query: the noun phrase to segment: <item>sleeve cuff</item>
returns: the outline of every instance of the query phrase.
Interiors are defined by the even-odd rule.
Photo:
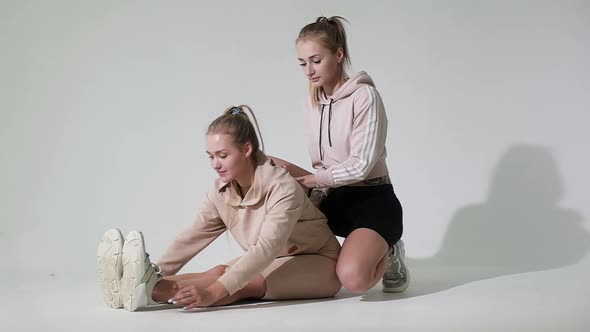
[[[330,170],[325,170],[315,173],[315,178],[317,185],[318,188],[333,187],[334,187],[334,180],[332,174]]]
[[[231,278],[226,273],[217,279],[217,281],[223,285],[226,289],[228,292],[230,296],[234,294],[242,288],[235,280],[231,280]]]

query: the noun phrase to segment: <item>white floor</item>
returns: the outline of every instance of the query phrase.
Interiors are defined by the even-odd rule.
[[[189,312],[171,308],[131,313],[125,311],[105,308],[99,295],[96,280],[70,281],[62,279],[58,273],[33,281],[3,282],[2,293],[4,301],[0,301],[0,331],[166,331],[387,331],[590,331],[590,287],[588,283],[590,258],[586,257],[575,265],[541,271],[513,273],[516,269],[500,268],[480,269],[426,267],[424,262],[410,260],[413,284],[406,293],[394,295],[383,294],[378,287],[363,295],[356,295],[343,291],[336,298],[320,301],[305,301],[254,303],[231,307],[207,309]]]

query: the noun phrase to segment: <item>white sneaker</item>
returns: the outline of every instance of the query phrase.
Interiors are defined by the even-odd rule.
[[[120,295],[120,283],[123,272],[122,263],[122,254],[124,239],[119,229],[115,228],[107,231],[103,236],[98,245],[97,254],[101,286],[104,300],[110,308],[119,308],[123,307],[122,301]]]
[[[396,293],[402,292],[406,290],[410,283],[410,274],[404,262],[405,258],[405,250],[403,241],[401,239],[394,245],[392,254],[389,259],[387,270],[384,274],[382,282],[383,288],[383,292]]]
[[[134,311],[141,307],[145,307],[149,305],[158,304],[151,297],[154,286],[161,279],[160,268],[155,264],[151,263],[149,256],[146,252],[144,240],[142,233],[137,231],[131,231],[126,237],[123,249],[123,275],[121,283],[122,285],[122,299],[124,308],[129,311]]]

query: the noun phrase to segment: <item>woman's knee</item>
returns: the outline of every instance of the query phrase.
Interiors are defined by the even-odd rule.
[[[374,279],[371,275],[367,269],[355,264],[339,264],[337,267],[337,275],[343,287],[352,292],[365,292],[370,289],[374,286]]]

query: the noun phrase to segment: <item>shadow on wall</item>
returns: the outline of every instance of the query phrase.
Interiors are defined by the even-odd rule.
[[[395,295],[397,299],[434,293],[471,282],[507,275],[552,269],[574,264],[585,256],[590,246],[590,235],[584,227],[584,218],[579,212],[558,206],[564,193],[564,187],[557,164],[547,147],[520,144],[511,146],[503,155],[494,170],[487,199],[482,203],[468,205],[458,210],[450,223],[438,254],[425,259],[406,259],[412,275],[412,283],[406,293]],[[385,295],[373,291],[363,299],[367,301],[382,299]]]

